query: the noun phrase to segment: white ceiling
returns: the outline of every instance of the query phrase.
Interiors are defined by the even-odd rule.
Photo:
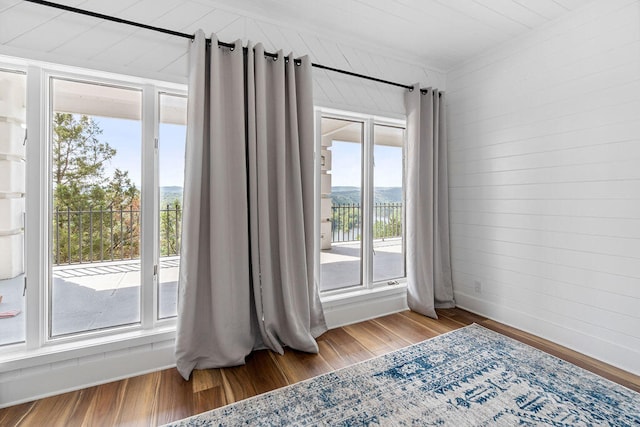
[[[301,32],[339,43],[389,54],[444,71],[449,70],[464,61],[481,54],[486,50],[554,20],[592,0],[306,0],[80,0],[55,0],[60,3],[191,34],[199,28],[225,36],[233,34],[236,38],[259,37],[270,38],[265,28],[277,26],[291,31],[280,31],[280,37]],[[111,56],[125,62],[144,61],[139,52],[144,48],[157,50],[159,41],[166,43],[167,53],[154,60],[156,68],[168,67],[185,53],[175,44],[181,40],[170,40],[172,36],[146,34],[148,45],[137,39],[133,43],[131,36],[142,31],[121,24],[105,23],[93,18],[79,16],[18,0],[0,0],[0,44],[7,47],[108,61]],[[263,40],[277,46],[278,40]]]
[[[445,71],[466,60],[481,54],[485,50],[547,23],[576,8],[589,2],[589,0],[319,0],[303,2],[299,0],[242,0],[226,1],[212,0],[208,3],[222,6],[227,5],[274,20],[283,19],[301,27],[332,38],[365,41],[369,44],[398,52],[402,56]]]

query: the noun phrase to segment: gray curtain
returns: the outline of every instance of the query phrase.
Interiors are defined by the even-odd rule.
[[[413,90],[405,94],[405,104],[407,115],[407,179],[406,198],[407,210],[406,214],[407,224],[407,267],[408,305],[410,309],[430,317],[437,318],[435,308],[450,308],[455,306],[453,291],[450,252],[446,125],[444,93],[429,88],[423,94],[416,84]]]
[[[202,31],[198,31],[190,48],[188,118],[184,205],[176,346],[177,369],[186,380],[192,370],[243,364],[246,356],[254,349],[268,348],[281,353],[285,346],[308,352],[318,352],[315,338],[326,330],[318,289],[313,277],[313,113],[310,61],[305,56],[299,65],[285,59],[280,51],[277,60],[265,57],[262,45],[249,45],[245,55],[240,41],[235,43],[235,49],[219,48],[214,35],[209,47]]]

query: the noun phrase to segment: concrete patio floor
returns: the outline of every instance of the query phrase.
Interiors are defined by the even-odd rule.
[[[132,260],[58,266],[53,268],[52,304],[51,309],[52,333],[54,337],[136,323],[140,322],[140,260]],[[321,250],[321,290],[325,291],[360,285],[360,242],[338,243],[329,250]],[[8,280],[0,280],[0,293],[3,297],[0,307],[0,312],[18,309],[22,312],[14,317],[0,319],[0,345],[22,342],[25,336],[25,300],[23,296],[24,280],[22,275]],[[404,276],[404,257],[400,238],[374,242],[373,271],[375,281],[391,280]],[[159,276],[159,318],[175,316],[176,310],[179,257],[161,258]]]
[[[4,312],[14,310],[19,310],[22,312],[14,317],[4,318],[0,318],[0,345],[15,343],[24,341],[25,333],[25,321],[24,304],[25,298],[23,297],[24,281],[24,276],[20,275],[14,278],[6,280],[0,280],[0,293],[3,297],[0,307],[0,312]]]
[[[345,242],[343,243],[333,243],[331,249],[321,251],[320,260],[320,287],[321,291],[327,291],[361,285],[361,247],[360,242]],[[376,240],[373,245],[374,253],[372,258],[373,264],[373,281],[377,282],[396,279],[405,276],[405,267],[402,240],[398,238],[383,240]]]
[[[80,332],[97,330],[140,322],[140,260],[131,260],[60,266],[53,267],[52,303],[51,307],[52,337]],[[24,279],[22,275],[12,279],[0,281],[0,290],[3,300],[0,304],[0,312],[18,309],[22,312],[14,317],[0,319],[0,345],[22,342],[25,336],[24,296],[22,296]],[[179,257],[169,257],[160,259],[159,284],[159,305],[158,310],[160,318],[175,316],[176,310]]]

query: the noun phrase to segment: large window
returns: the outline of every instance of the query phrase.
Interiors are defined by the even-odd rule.
[[[141,248],[142,129],[141,124],[142,90],[51,78],[50,98],[52,102],[50,124],[52,217],[50,246],[52,264],[50,296],[50,335],[56,336],[101,329],[140,322]]]
[[[398,279],[405,277],[404,231],[404,129],[401,123],[363,118],[327,114],[319,117],[320,142],[318,211],[319,215],[320,283],[321,292],[335,291],[386,284],[396,284]]]
[[[91,332],[109,333],[123,327],[149,329],[158,321],[176,317],[176,308],[182,210],[182,194],[186,121],[186,96],[140,85],[89,80],[54,75],[49,77],[47,89],[50,105],[47,115],[49,156],[47,217],[48,285],[46,295],[46,312],[47,338],[55,339]]]
[[[99,72],[86,71],[7,58],[0,66],[0,334],[1,360],[26,360],[24,353],[38,355],[41,348],[48,347],[47,352],[67,352],[87,355],[122,348],[116,341],[127,340],[135,345],[170,339],[175,322],[181,238],[187,102],[185,86]]]

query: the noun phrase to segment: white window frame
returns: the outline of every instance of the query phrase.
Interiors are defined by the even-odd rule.
[[[28,134],[26,153],[25,276],[27,280],[27,291],[25,297],[25,341],[0,346],[0,372],[31,367],[41,364],[123,350],[137,346],[175,339],[176,318],[158,319],[158,286],[153,266],[159,265],[159,220],[158,153],[157,144],[159,125],[159,93],[181,96],[187,96],[187,85],[134,77],[16,58],[0,57],[0,68],[26,73],[27,84],[26,123]],[[49,234],[51,213],[50,150],[50,77],[142,90],[142,169],[141,304],[141,320],[140,324],[120,326],[103,330],[83,332],[53,338],[49,336],[50,239]],[[154,250],[143,250],[150,247]]]
[[[361,284],[349,287],[321,292],[321,300],[326,308],[350,302],[365,301],[376,295],[384,298],[387,295],[406,295],[406,250],[404,250],[405,256],[405,277],[394,279],[395,283],[390,285],[388,280],[373,282],[372,243],[372,232],[373,214],[372,210],[373,192],[373,173],[374,129],[375,125],[398,127],[406,129],[406,120],[396,119],[321,107],[316,107],[314,120],[315,128],[315,163],[314,180],[315,184],[314,229],[314,256],[315,262],[314,275],[316,282],[320,287],[320,205],[319,201],[320,189],[320,181],[321,123],[321,118],[329,118],[363,123],[362,160],[362,199],[363,235],[361,251]],[[406,131],[405,133],[403,151],[403,160],[406,172]],[[406,220],[403,219],[403,243],[406,249]],[[405,207],[404,194],[406,190],[406,175],[403,173],[403,203]]]

